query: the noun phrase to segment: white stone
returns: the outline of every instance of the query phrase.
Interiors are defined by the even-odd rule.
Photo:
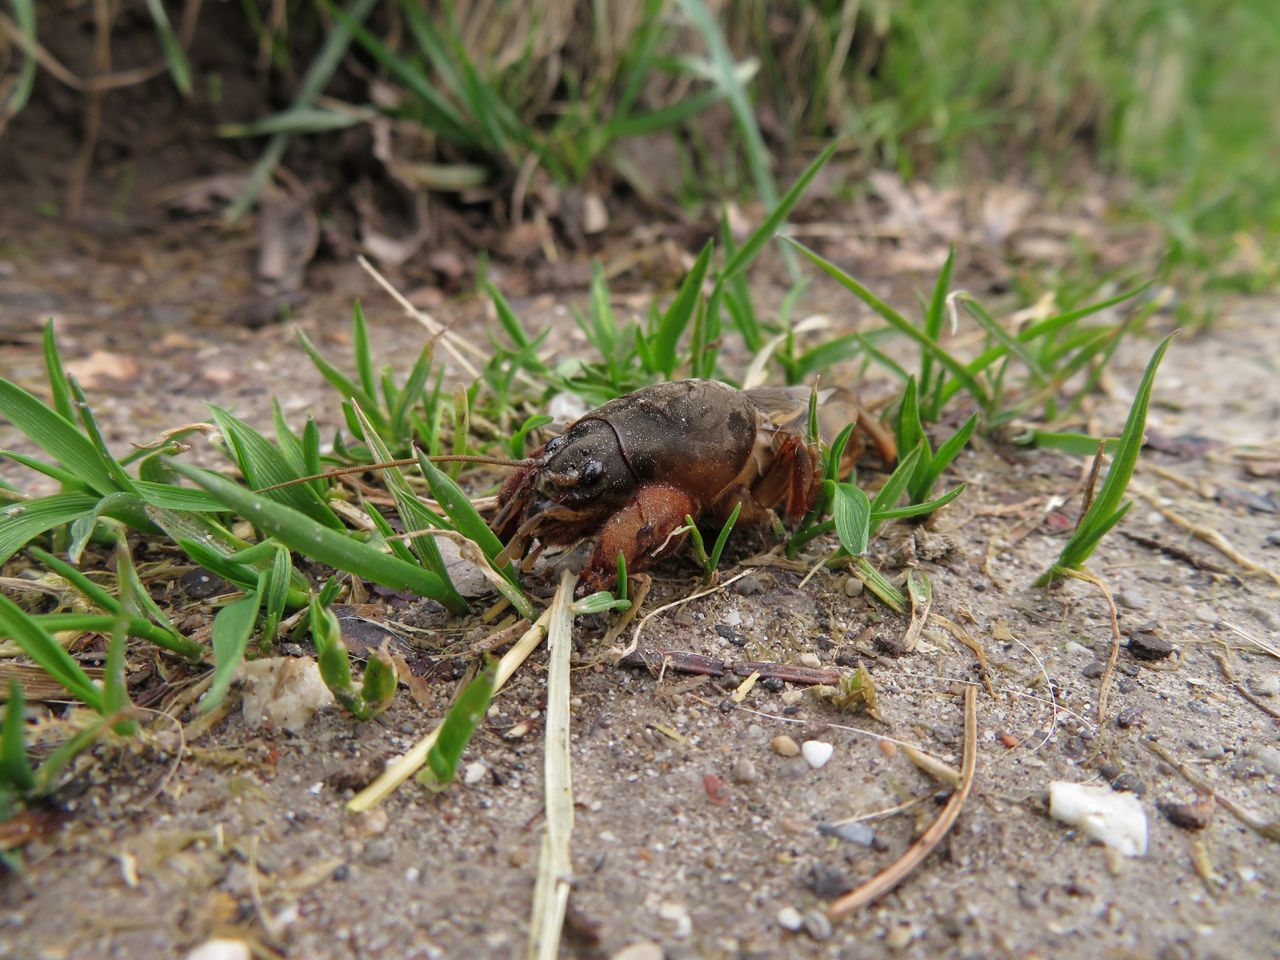
[[[1114,791],[1105,786],[1094,786],[1054,780],[1050,785],[1050,816],[1063,822],[1081,828],[1085,834],[1100,841],[1124,856],[1138,857],[1146,855],[1148,831],[1146,814],[1140,800],[1132,793]]]
[[[186,956],[186,960],[251,960],[251,951],[247,943],[237,940],[217,938],[207,941],[191,950]]]
[[[801,749],[802,756],[812,769],[821,769],[830,759],[834,752],[834,746],[826,742],[814,740],[808,740],[803,743]]]
[[[487,769],[482,762],[477,761],[467,764],[464,771],[463,781],[467,785],[474,785],[479,783],[486,777]]]

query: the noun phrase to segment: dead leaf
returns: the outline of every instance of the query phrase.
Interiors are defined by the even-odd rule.
[[[77,379],[82,386],[94,389],[105,389],[118,388],[129,384],[139,376],[140,367],[136,359],[131,355],[95,350],[87,358],[71,361],[65,364],[66,371]]]

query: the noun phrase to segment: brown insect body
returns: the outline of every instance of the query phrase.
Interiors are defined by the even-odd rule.
[[[590,412],[533,454],[529,463],[506,481],[499,496],[500,510],[491,525],[512,557],[529,555],[533,539],[544,545],[568,545],[598,534],[599,542],[582,575],[587,590],[603,589],[614,582],[618,553],[625,557],[628,571],[641,571],[684,539],[670,536],[689,515],[696,520],[709,515],[723,523],[741,501],[740,523],[758,522],[776,507],[794,522],[812,507],[822,484],[819,448],[805,440],[804,427],[808,389],[767,389],[742,391],[714,381],[686,380],[655,385],[615,399]]]

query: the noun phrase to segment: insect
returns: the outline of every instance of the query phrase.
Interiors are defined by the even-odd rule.
[[[724,522],[741,501],[740,523],[760,522],[774,508],[794,523],[814,505],[823,482],[820,450],[805,437],[808,388],[765,388],[743,391],[712,380],[682,380],[647,387],[608,402],[578,419],[537,451],[504,483],[491,527],[506,544],[505,557],[533,559],[544,546],[566,546],[596,535],[598,542],[581,575],[585,590],[605,589],[614,583],[620,553],[629,571],[641,571],[680,546],[684,536],[673,536],[688,516]],[[864,421],[861,426],[886,460],[894,459],[893,440],[876,423]]]

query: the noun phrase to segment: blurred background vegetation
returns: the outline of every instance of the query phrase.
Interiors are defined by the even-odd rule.
[[[412,2],[408,0],[252,0],[213,4],[194,0],[10,0],[0,22],[0,125],[16,118],[43,84],[79,85],[86,98],[100,95],[104,47],[130,26],[152,40],[151,65],[111,64],[116,88],[167,73],[172,89],[198,103],[217,104],[235,79],[209,65],[211,49],[243,48],[245,68],[256,75],[258,113],[220,118],[219,135],[270,138],[257,172],[260,187],[298,135],[327,137],[383,117],[395,121],[394,153],[405,176],[435,192],[501,188],[517,202],[539,184],[632,190],[649,201],[689,208],[713,196],[738,195],[773,202],[779,163],[795,169],[833,137],[864,166],[953,183],[969,177],[1010,178],[1048,188],[1092,189],[1099,173],[1120,184],[1128,212],[1162,224],[1174,259],[1206,266],[1230,252],[1252,256],[1252,281],[1273,279],[1280,206],[1280,23],[1272,0],[1043,0],[1035,4],[965,0],[581,0]],[[91,62],[60,61],[57,33],[73,29],[94,40]],[[639,139],[664,141],[663,152],[628,150]],[[671,158],[656,177],[653,156]]]

